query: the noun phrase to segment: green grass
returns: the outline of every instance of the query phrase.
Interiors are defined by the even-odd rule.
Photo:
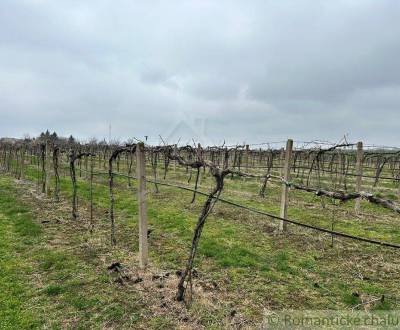
[[[45,293],[50,296],[56,296],[65,292],[65,288],[63,286],[57,285],[48,285],[44,290]]]
[[[141,307],[135,303],[137,297],[133,294],[123,294],[115,295],[113,286],[110,286],[106,269],[100,271],[92,265],[87,263],[82,256],[77,255],[68,250],[48,248],[47,242],[51,234],[43,231],[28,206],[18,199],[18,195],[11,178],[0,177],[0,234],[2,238],[0,242],[0,329],[29,329],[46,327],[61,328],[72,326],[77,321],[80,328],[87,328],[100,327],[104,322],[121,323],[128,313],[136,313],[136,322],[140,321],[140,316]],[[131,299],[130,308],[126,311],[123,299]],[[106,308],[103,315],[104,305],[115,306]],[[134,324],[130,316],[130,324]]]
[[[5,186],[5,179],[1,178],[0,195],[0,265],[0,329],[28,329],[38,327],[42,322],[38,319],[33,311],[28,309],[29,305],[27,303],[33,294],[33,290],[29,285],[25,275],[32,272],[32,265],[20,254],[27,254],[33,245],[39,241],[40,233],[40,227],[33,222],[26,208],[18,205],[10,194],[12,190],[9,186]]]
[[[202,326],[215,328],[222,319],[227,320],[233,308],[255,323],[261,320],[264,308],[347,309],[359,304],[360,297],[367,299],[383,295],[399,298],[399,260],[397,251],[335,238],[331,248],[331,237],[290,226],[288,235],[275,235],[276,221],[219,203],[208,219],[202,235],[195,264],[199,277],[195,282],[216,283],[216,302],[211,308],[195,302],[189,309],[188,315]],[[92,237],[83,227],[69,228],[64,234],[66,223],[44,231],[31,216],[29,206],[19,202],[16,194],[2,194],[1,198],[10,199],[10,204],[19,205],[19,211],[12,211],[8,217],[19,243],[20,257],[29,257],[29,266],[23,274],[39,273],[43,280],[43,286],[33,292],[43,308],[49,311],[53,321],[49,322],[46,313],[36,321],[57,326],[76,318],[83,325],[89,327],[111,323],[122,328],[133,325],[146,324],[152,328],[168,328],[176,325],[173,315],[166,313],[156,316],[138,307],[139,296],[117,295],[104,268],[99,272],[102,255],[106,254],[106,261],[123,260],[133,263],[132,258],[138,251],[137,205],[135,180],[128,189],[127,180],[120,178],[115,179],[117,246],[113,251],[108,244],[109,227],[107,211],[109,203],[106,177],[96,177],[94,192],[96,229]],[[149,237],[151,266],[172,272],[184,267],[191,242],[193,230],[205,198],[198,195],[195,204],[190,204],[191,193],[161,186],[159,194],[152,193],[153,186],[148,184],[148,205],[149,226],[154,230]],[[327,198],[323,209],[320,197],[297,191],[290,191],[289,217],[303,222],[331,229],[332,219],[336,230],[356,235],[400,243],[400,229],[398,217],[388,210],[363,202],[362,208],[366,215],[359,219],[354,215],[352,202],[336,207]],[[258,182],[240,179],[228,180],[223,194],[224,198],[279,215],[280,185],[268,184],[266,198],[258,197]],[[89,198],[89,184],[82,178],[78,178],[78,196],[82,216]],[[68,242],[70,249],[49,249],[47,243],[49,239],[60,236]],[[71,196],[71,182],[68,176],[61,176],[62,199],[69,201]],[[397,298],[390,298],[372,308],[393,309],[400,308]],[[170,171],[166,179],[184,184],[185,171]],[[207,192],[212,182],[207,175],[201,178],[201,189]],[[12,191],[12,183],[9,178],[1,178],[4,191]],[[26,178],[35,181],[35,168],[29,167]],[[85,253],[77,253],[73,246],[86,245]],[[70,219],[68,207],[62,215],[62,219]],[[24,245],[32,244],[36,242],[33,249],[23,250]],[[22,283],[29,283],[29,279],[22,278]]]

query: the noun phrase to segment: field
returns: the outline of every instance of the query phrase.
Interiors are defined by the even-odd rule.
[[[400,228],[398,207],[399,199],[399,153],[386,150],[364,150],[361,166],[363,176],[357,174],[356,150],[352,144],[321,153],[322,148],[294,149],[294,157],[289,158],[290,176],[284,179],[285,153],[279,149],[274,152],[242,148],[206,150],[183,148],[179,150],[181,159],[175,158],[176,148],[167,154],[163,148],[146,147],[147,206],[149,263],[145,268],[139,267],[139,230],[138,189],[135,157],[131,147],[82,145],[74,147],[77,154],[88,153],[76,158],[77,215],[75,220],[71,215],[71,202],[74,198],[71,176],[71,147],[28,142],[18,145],[3,144],[0,149],[2,170],[0,178],[0,259],[0,328],[116,328],[260,328],[267,312],[278,310],[395,310],[400,308]],[[234,168],[224,179],[224,185],[205,221],[191,273],[193,290],[187,290],[184,302],[176,300],[177,286],[184,272],[192,245],[193,233],[215,183],[209,163],[220,168]],[[285,218],[314,227],[325,229],[328,233],[288,223],[287,230],[279,230],[282,191],[288,189],[288,209]],[[355,206],[356,198],[344,200],[345,193],[359,191],[371,193],[375,199],[362,198],[359,210]],[[110,212],[115,223],[115,245],[110,238]],[[198,194],[192,204],[193,192],[181,188],[194,189],[198,168],[197,190],[206,194]],[[266,173],[270,174],[264,194],[260,193]],[[203,161],[200,167],[189,166],[197,158]],[[219,198],[250,208],[237,207],[223,202]],[[251,208],[277,217],[254,213]],[[352,238],[344,238],[333,233],[344,233]],[[381,245],[375,242],[389,242],[393,247]],[[361,187],[357,187],[357,179],[362,177]],[[341,192],[333,197],[325,192]],[[112,181],[110,185],[110,164]]]

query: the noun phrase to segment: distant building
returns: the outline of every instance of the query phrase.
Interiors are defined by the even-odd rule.
[[[13,144],[19,142],[17,141],[21,141],[21,139],[13,138],[3,137],[5,138],[0,138],[0,142],[3,143],[11,143]]]

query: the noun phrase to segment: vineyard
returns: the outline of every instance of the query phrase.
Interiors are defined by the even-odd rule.
[[[375,310],[400,308],[398,281],[400,277],[400,149],[356,143],[301,142],[292,140],[251,145],[218,146],[184,145],[151,145],[141,142],[124,144],[99,142],[82,143],[58,139],[2,141],[0,145],[0,163],[2,174],[2,195],[8,189],[18,189],[39,217],[47,215],[39,224],[51,232],[51,244],[61,240],[106,278],[103,284],[113,292],[120,292],[123,302],[114,303],[123,311],[108,317],[114,327],[136,324],[151,319],[155,328],[196,324],[200,327],[221,324],[237,327],[261,325],[264,311],[287,308]],[[97,303],[84,307],[91,312],[74,314],[82,323],[103,322]],[[129,296],[147,306],[133,321],[128,302]],[[56,305],[62,305],[64,288],[60,291]],[[54,314],[59,316],[64,313],[54,307]]]

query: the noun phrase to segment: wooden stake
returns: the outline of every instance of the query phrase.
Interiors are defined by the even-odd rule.
[[[245,168],[247,173],[248,173],[249,167],[249,145],[246,145],[245,154]]]
[[[280,173],[283,178],[284,176],[285,171],[284,167],[285,155],[285,151],[284,153],[285,149],[283,148],[281,148],[280,158],[279,159]]]
[[[92,235],[94,226],[93,221],[93,185],[94,167],[94,158],[92,155],[90,158],[90,232]]]
[[[356,176],[357,174],[356,181],[356,192],[360,192],[362,188],[362,184],[363,164],[363,145],[362,141],[357,143],[356,168]],[[355,210],[356,214],[360,214],[361,198],[357,198],[355,202]]]
[[[285,161],[284,167],[283,178],[287,181],[291,180],[290,179],[290,167],[291,159],[293,144],[293,140],[289,139],[288,139],[286,144]],[[283,218],[287,218],[288,200],[288,195],[289,187],[284,183],[282,183],[282,193],[281,200],[280,217]],[[285,221],[281,220],[279,226],[279,230],[282,231],[286,231],[287,227],[287,223]]]
[[[176,160],[172,161],[174,162],[173,164],[174,168],[173,166],[175,176],[176,174]],[[174,147],[174,154],[178,154],[177,153],[178,148],[177,150],[177,144],[175,144]]]
[[[25,179],[25,155],[26,151],[24,146],[21,151],[21,170],[20,170],[21,172],[20,179],[23,180]]]
[[[50,141],[46,140],[45,153],[45,161],[46,165],[45,174],[45,193],[47,197],[49,194],[50,188],[49,190],[50,180],[50,170],[51,172],[50,165],[50,147],[49,142]]]
[[[144,145],[142,142],[137,144],[136,150],[137,162],[138,193],[139,220],[139,264],[141,268],[145,268],[148,263],[148,246],[147,235],[148,231],[147,216],[146,193],[146,186],[145,163],[145,156]]]

